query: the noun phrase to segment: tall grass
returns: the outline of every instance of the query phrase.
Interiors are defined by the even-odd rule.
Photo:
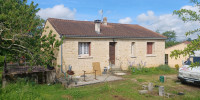
[[[148,74],[146,75],[153,74],[174,74],[178,72],[174,69],[172,68],[171,68],[167,65],[159,65],[161,66],[148,68],[144,67],[138,67],[132,66],[134,67],[129,67],[129,71],[133,74],[144,74],[142,75]]]
[[[100,86],[96,87],[90,88],[91,86],[76,88],[69,88],[65,89],[59,84],[57,84],[49,86],[45,84],[44,85],[36,84],[32,83],[34,82],[28,82],[24,79],[17,79],[19,80],[15,83],[12,83],[8,84],[5,88],[1,88],[0,86],[0,100],[62,100],[66,99],[62,97],[66,97],[70,99],[80,99],[85,97],[89,97],[92,95],[90,94],[97,96],[100,94],[105,93],[109,93],[112,89],[108,83],[105,83]]]
[[[12,83],[7,85],[6,88],[0,88],[0,99],[3,100],[39,100],[44,99],[40,97],[42,96],[36,91],[37,89],[37,87],[33,86],[35,85],[30,82],[25,82],[25,80],[19,79],[16,83]]]

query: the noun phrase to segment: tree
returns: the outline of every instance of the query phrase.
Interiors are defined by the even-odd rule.
[[[187,41],[192,41],[192,39],[190,38],[188,38]]]
[[[186,56],[192,54],[194,54],[194,51],[200,50],[200,38],[199,31],[200,33],[200,28],[198,28],[193,30],[192,30],[185,33],[186,36],[188,36],[192,34],[197,34],[197,39],[191,41],[191,44],[188,44],[186,48],[183,50],[174,50],[171,54],[170,56],[173,57],[177,58],[181,56],[180,55]],[[190,10],[184,9],[180,9],[182,10],[176,10],[173,12],[174,14],[179,16],[184,22],[200,22],[200,10],[197,11],[199,12],[197,12]],[[190,0],[195,6],[200,7],[200,4],[199,0]],[[192,66],[190,67],[194,67],[200,64],[198,63],[194,63],[190,65]]]
[[[160,33],[160,31],[158,29],[154,32],[159,33]]]
[[[166,41],[165,44],[165,48],[167,48],[175,45],[181,42],[173,41]]]
[[[0,54],[3,55],[9,55],[13,56],[13,55],[18,57],[24,56],[28,59],[32,66],[33,65],[43,65],[41,66],[53,65],[52,60],[56,60],[55,59],[53,51],[58,50],[59,45],[61,45],[62,41],[63,40],[60,41],[55,39],[56,36],[52,34],[52,30],[48,36],[41,36],[41,34],[44,30],[43,31],[44,20],[43,20],[38,16],[36,16],[36,14],[39,10],[39,8],[37,8],[38,4],[34,5],[34,1],[29,5],[27,4],[27,0],[0,0],[0,50]]]
[[[174,45],[178,44],[179,42],[176,41],[176,35],[175,31],[167,31],[161,34],[167,37],[167,39],[165,43],[165,47],[167,48]]]
[[[175,31],[167,31],[161,34],[167,37],[167,39],[166,41],[176,41],[176,35]]]

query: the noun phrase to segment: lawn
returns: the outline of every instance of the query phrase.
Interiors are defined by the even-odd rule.
[[[173,74],[169,73],[171,74],[166,74],[167,78],[165,83],[160,83],[159,80],[159,76],[163,74],[149,74],[145,75],[139,74],[136,75],[130,74],[123,76],[125,80],[110,82],[92,85],[85,86],[76,88],[70,88],[66,89],[64,88],[59,84],[51,85],[49,86],[45,84],[44,85],[40,85],[32,83],[31,82],[27,83],[23,81],[20,81],[14,84],[9,84],[6,88],[2,89],[1,87],[0,92],[0,99],[5,100],[64,100],[69,99],[69,100],[73,99],[78,100],[132,100],[154,100],[167,99],[167,98],[162,97],[158,96],[158,88],[154,88],[153,92],[146,94],[143,95],[139,94],[138,90],[141,90],[143,84],[148,84],[148,82],[152,82],[155,85],[159,85],[165,86],[165,90],[167,93],[171,93],[176,94],[179,92],[183,92],[186,94],[181,96],[177,95],[169,99],[180,100],[189,100],[187,99],[195,100],[200,99],[200,88],[189,85],[185,85],[178,83],[177,82],[176,74]]]

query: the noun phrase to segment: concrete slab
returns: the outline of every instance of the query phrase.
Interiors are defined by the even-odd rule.
[[[98,76],[97,75],[96,80],[94,75],[86,75],[85,80],[87,81],[84,81],[84,77],[74,77],[72,78],[72,82],[69,82],[71,83],[67,86],[70,87],[76,87],[88,85],[93,84],[105,82],[107,82],[119,80],[123,80],[123,78],[121,77],[108,74],[104,75]],[[78,84],[75,84],[76,83]]]

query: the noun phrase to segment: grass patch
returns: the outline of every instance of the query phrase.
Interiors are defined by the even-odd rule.
[[[147,80],[141,79],[137,79],[138,82],[145,82]]]
[[[134,75],[130,74],[126,76],[126,80],[120,81],[110,82],[98,84],[91,85],[75,88],[66,88],[68,89],[63,88],[60,84],[51,85],[49,86],[44,84],[42,85],[36,84],[32,84],[32,82],[27,82],[23,79],[19,79],[19,81],[15,83],[11,83],[5,88],[4,89],[0,88],[0,100],[128,100],[157,100],[168,99],[163,97],[158,96],[158,88],[154,88],[153,92],[144,95],[140,95],[138,91],[142,89],[142,85],[144,84],[148,85],[148,82],[152,82],[154,85],[165,86],[165,92],[168,93],[176,94],[179,92],[183,92],[186,94],[182,96],[176,96],[172,98],[169,98],[169,100],[196,100],[200,99],[200,98],[199,94],[200,90],[198,87],[189,86],[181,84],[176,84],[177,77],[176,74],[172,74],[166,75],[166,82],[162,83],[159,82],[159,78],[160,74],[144,75],[140,75],[142,74]]]
[[[137,77],[137,82],[131,80],[133,75],[129,75],[129,77],[127,80],[98,84],[81,87],[75,88],[71,88],[65,89],[59,84],[49,86],[47,85],[41,85],[35,84],[35,85],[30,82],[26,82],[22,80],[17,82],[18,83],[13,83],[9,84],[6,88],[2,89],[1,87],[0,92],[0,100],[31,100],[100,100],[114,100],[118,99],[123,100],[129,99],[129,100],[133,99],[134,100],[159,100],[164,98],[159,96],[158,95],[158,88],[154,88],[153,92],[149,94],[141,95],[138,92],[139,88],[140,90],[142,86],[145,82],[153,82],[153,84],[166,86],[165,87],[165,91],[168,93],[172,93],[176,94],[181,91],[184,91],[185,95],[183,96],[177,96],[169,99],[180,100],[184,100],[191,99],[191,100],[200,98],[199,93],[199,89],[189,87],[178,84],[172,84],[175,82],[169,78],[168,77],[167,82],[163,83],[159,83],[154,80],[158,80],[158,75],[135,75],[133,76]]]
[[[168,65],[159,65],[161,66],[148,68],[142,67],[130,67],[129,70],[133,75],[141,74],[145,75],[160,74],[176,74],[177,72],[178,71],[174,69],[169,67]]]

